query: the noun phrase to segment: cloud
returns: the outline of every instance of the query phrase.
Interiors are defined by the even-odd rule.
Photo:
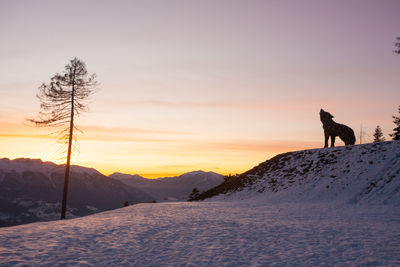
[[[177,135],[187,135],[191,134],[191,133],[179,131],[169,131],[157,129],[153,129],[133,128],[111,127],[106,127],[94,125],[84,125],[79,127],[82,131],[87,132],[95,133],[114,134],[156,134]]]
[[[318,113],[320,108],[335,111],[355,112],[359,110],[370,110],[370,107],[373,106],[381,110],[387,110],[390,103],[382,101],[376,102],[374,99],[358,101],[356,110],[354,104],[354,99],[350,99],[336,98],[332,96],[328,98],[318,98],[306,97],[302,98],[294,97],[289,97],[282,99],[261,99],[253,101],[247,100],[208,101],[206,102],[194,101],[171,101],[154,99],[125,103],[131,107],[136,107],[140,108],[147,107],[156,107],[176,109],[210,109],[241,110],[260,111],[281,112],[282,114],[286,112],[308,112],[313,111]]]
[[[186,144],[186,148],[195,151],[199,151],[226,152],[252,152],[263,153],[263,152],[271,154],[272,153],[279,153],[291,151],[321,147],[321,142],[315,141],[289,140],[272,140],[274,141],[262,140],[257,141],[249,140],[241,140],[215,141],[203,141],[199,140],[198,142],[194,141],[189,142]]]
[[[26,134],[6,134],[0,133],[0,138],[27,138],[44,139],[49,139],[53,138],[49,135],[44,135],[36,134],[38,135]]]
[[[316,142],[311,142],[283,140],[271,141],[273,140],[248,140],[244,139],[232,140],[219,140],[206,138],[189,132],[164,130],[158,129],[129,128],[117,127],[105,127],[94,125],[84,125],[79,127],[84,133],[77,133],[78,140],[113,142],[131,142],[154,143],[168,143],[164,149],[176,149],[192,153],[196,151],[281,151],[289,149],[302,149],[305,147],[312,147],[316,145]],[[24,138],[47,139],[53,139],[56,137],[52,133],[57,129],[45,128],[38,128],[16,122],[0,122],[0,138]],[[164,148],[160,147],[161,151]]]
[[[79,140],[107,141],[116,142],[173,142],[180,137],[192,135],[192,133],[179,131],[174,131],[155,129],[132,128],[112,127],[105,127],[93,125],[87,125],[79,126],[77,126],[83,133],[75,132]],[[47,139],[54,139],[59,129],[55,128],[41,127],[35,127],[29,124],[24,121],[20,122],[14,122],[4,121],[4,117],[0,122],[0,138],[24,138]]]
[[[350,107],[353,103],[352,101],[348,100],[320,99],[277,99],[273,101],[268,100],[262,101],[250,101],[248,100],[244,101],[234,100],[225,102],[217,101],[202,102],[188,101],[175,101],[153,100],[137,101],[129,104],[129,105],[142,106],[154,106],[172,108],[180,108],[185,109],[189,108],[206,109],[220,109],[263,110],[270,111],[301,110],[306,110],[329,106],[341,107],[345,106]],[[369,105],[370,103],[365,104]]]

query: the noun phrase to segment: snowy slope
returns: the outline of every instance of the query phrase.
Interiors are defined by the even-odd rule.
[[[177,200],[187,200],[194,187],[200,191],[204,191],[216,186],[223,182],[223,176],[213,172],[194,171],[192,172],[186,173],[179,176],[154,179],[147,179],[137,175],[132,175],[117,173],[110,175],[110,177],[118,180],[126,184],[139,189],[154,197],[158,200],[174,199]]]
[[[345,203],[383,204],[400,206],[400,141],[377,143],[343,147],[306,150],[281,154],[236,177],[232,178],[220,185],[202,194],[199,199],[207,198],[232,200],[239,199],[259,198],[261,200],[271,202],[297,202],[301,201],[320,202],[328,202],[332,201]]]
[[[60,215],[65,166],[34,159],[17,159],[13,160],[5,159],[0,159],[0,226],[5,226],[37,221],[58,219]],[[68,203],[68,210],[67,217],[71,217],[88,215],[100,211],[108,210],[122,207],[125,201],[132,203],[145,202],[150,202],[153,198],[139,190],[128,186],[116,180],[105,176],[93,169],[76,166],[72,166],[69,186]]]
[[[0,228],[0,266],[24,265],[33,266],[400,266],[400,212],[399,207],[388,206],[344,205],[333,206],[326,203],[314,204],[268,204],[252,200],[239,202],[186,202],[141,204],[76,219],[52,222],[44,222],[12,227]]]

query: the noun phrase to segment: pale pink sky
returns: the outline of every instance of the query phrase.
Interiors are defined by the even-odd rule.
[[[364,141],[370,141],[375,126],[379,124],[387,137],[394,127],[391,116],[396,114],[400,98],[400,56],[393,53],[395,37],[400,36],[400,1],[260,1],[159,1],[0,1],[0,93],[0,157],[39,157],[45,160],[57,161],[57,145],[45,134],[52,131],[24,126],[24,118],[35,115],[39,110],[39,103],[35,96],[38,86],[57,72],[61,72],[70,59],[77,57],[85,61],[89,71],[97,73],[101,88],[91,99],[90,112],[79,118],[78,123],[86,132],[80,136],[81,153],[74,158],[75,163],[97,168],[105,173],[120,171],[154,176],[165,174],[176,174],[196,169],[212,170],[227,173],[242,172],[277,153],[299,149],[323,146],[323,135],[318,113],[321,107],[333,114],[337,122],[348,124],[358,134],[361,124],[366,133]]]

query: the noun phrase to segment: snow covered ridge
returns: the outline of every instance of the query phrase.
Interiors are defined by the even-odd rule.
[[[260,164],[252,169],[238,176],[227,179],[224,183],[201,194],[197,200],[213,197],[214,200],[221,199],[229,200],[258,198],[271,202],[296,202],[300,201],[321,202],[333,201],[347,203],[382,204],[400,206],[400,141],[395,141],[385,142],[351,146],[306,150],[281,154]]]

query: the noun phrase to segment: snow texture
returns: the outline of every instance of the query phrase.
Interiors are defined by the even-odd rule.
[[[338,206],[326,204],[268,204],[252,200],[252,201],[176,203],[141,204],[80,218],[54,222],[43,222],[4,228],[0,228],[0,265],[69,266],[220,266],[369,266],[400,266],[400,211],[398,207],[388,206],[362,206],[350,205]]]

